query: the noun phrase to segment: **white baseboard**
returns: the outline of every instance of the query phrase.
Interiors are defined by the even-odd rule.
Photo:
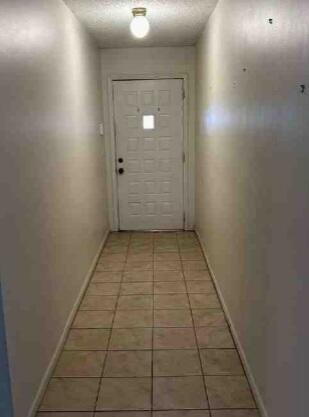
[[[198,230],[195,230],[203,251],[208,267],[219,297],[234,339],[236,345],[240,355],[242,363],[244,367],[247,376],[255,399],[261,415],[261,417],[268,417],[268,413],[252,372],[244,350],[241,343],[236,329],[234,325],[230,314],[222,293],[220,287],[210,263],[205,247]]]
[[[35,417],[39,407],[48,384],[49,380],[52,375],[62,349],[67,337],[68,333],[77,311],[80,303],[96,266],[99,257],[103,247],[106,241],[109,231],[106,231],[101,243],[95,256],[92,262],[83,284],[66,323],[63,331],[50,362],[46,370],[42,379],[36,395],[28,413],[28,417]]]

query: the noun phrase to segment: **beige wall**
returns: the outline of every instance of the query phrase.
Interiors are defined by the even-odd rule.
[[[309,308],[308,299],[309,173],[309,3],[304,0],[220,0],[198,44],[197,53],[197,170],[197,228],[201,236],[217,281],[269,417],[304,417],[308,415],[308,322]],[[300,84],[307,84],[306,94],[300,94]],[[273,25],[267,21],[273,17]]]
[[[102,49],[101,54],[102,79],[103,93],[103,103],[106,145],[107,156],[108,180],[110,187],[109,201],[112,201],[112,181],[111,174],[113,170],[111,159],[111,132],[108,93],[108,89],[109,85],[108,80],[113,76],[121,78],[126,76],[130,77],[135,76],[147,77],[162,76],[186,75],[188,83],[188,115],[187,132],[190,145],[194,141],[195,135],[195,47],[189,46],[187,47],[154,47]],[[195,210],[194,201],[194,189],[195,185],[194,174],[194,146],[189,154],[188,159],[188,163],[190,172],[188,180],[192,195],[187,204],[189,208],[188,222],[190,227],[194,227],[194,214]],[[114,211],[110,209],[110,215],[111,225],[113,219]],[[116,207],[117,202],[113,201]]]
[[[99,53],[92,41],[63,2],[59,0],[2,0],[0,6],[0,185],[1,250],[0,259],[9,354],[16,417],[26,417],[43,375],[47,368],[76,299],[106,230],[103,140],[98,134],[98,125],[101,119],[101,93]]]

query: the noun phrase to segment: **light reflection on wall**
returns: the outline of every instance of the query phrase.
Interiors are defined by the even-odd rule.
[[[27,13],[27,9],[21,10],[20,4],[18,8],[10,5],[9,9],[3,10],[6,6],[0,5],[0,52],[5,53],[9,60],[17,60],[19,57],[22,58],[37,51],[41,53],[42,49],[48,49],[52,42],[55,36],[54,32],[49,23],[46,15],[41,15],[38,13],[33,13],[33,10]]]

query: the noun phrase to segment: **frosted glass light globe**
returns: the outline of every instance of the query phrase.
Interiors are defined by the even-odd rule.
[[[143,38],[148,34],[150,27],[149,23],[146,17],[144,16],[135,16],[132,20],[130,26],[131,31],[134,36],[138,38]]]

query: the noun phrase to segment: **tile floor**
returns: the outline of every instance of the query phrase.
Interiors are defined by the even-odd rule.
[[[167,233],[111,233],[108,239],[74,321],[63,350],[42,402],[38,417],[259,417],[258,412],[213,284],[195,234],[191,232]]]

